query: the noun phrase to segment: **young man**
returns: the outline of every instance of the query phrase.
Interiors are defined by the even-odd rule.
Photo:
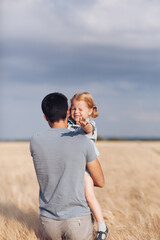
[[[101,167],[92,143],[88,138],[76,132],[69,131],[67,128],[67,122],[69,114],[68,103],[67,99],[62,93],[51,93],[44,98],[42,102],[42,110],[47,121],[50,127],[48,130],[34,135],[31,140],[30,146],[31,152],[40,189],[39,197],[40,211],[40,217],[42,225],[48,237],[49,237],[53,240],[65,239],[72,240],[88,240],[92,237],[93,231],[93,224],[90,210],[86,201],[84,187],[84,177],[86,166],[95,184],[95,186],[102,187],[104,186],[104,178]]]

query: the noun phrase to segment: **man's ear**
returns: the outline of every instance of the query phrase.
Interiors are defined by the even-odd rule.
[[[70,115],[70,111],[69,106],[67,112],[67,117]]]

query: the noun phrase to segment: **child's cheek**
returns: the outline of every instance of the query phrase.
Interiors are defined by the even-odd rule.
[[[73,111],[71,109],[70,114],[73,119]]]

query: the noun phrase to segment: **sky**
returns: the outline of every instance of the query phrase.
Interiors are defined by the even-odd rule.
[[[52,92],[60,92],[66,95],[69,100],[75,93],[86,91],[91,93],[98,108],[99,117],[95,119],[99,135],[105,137],[160,137],[160,0],[154,0],[75,0],[54,0],[1,0],[0,7],[1,18],[0,31],[0,140],[29,139],[35,132],[47,129],[48,127],[41,110],[41,101],[48,94]]]

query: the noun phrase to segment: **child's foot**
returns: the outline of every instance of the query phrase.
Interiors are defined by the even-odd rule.
[[[93,240],[107,240],[109,231],[107,227],[106,226],[106,231],[105,232],[101,231],[97,231],[97,235],[95,239]]]

